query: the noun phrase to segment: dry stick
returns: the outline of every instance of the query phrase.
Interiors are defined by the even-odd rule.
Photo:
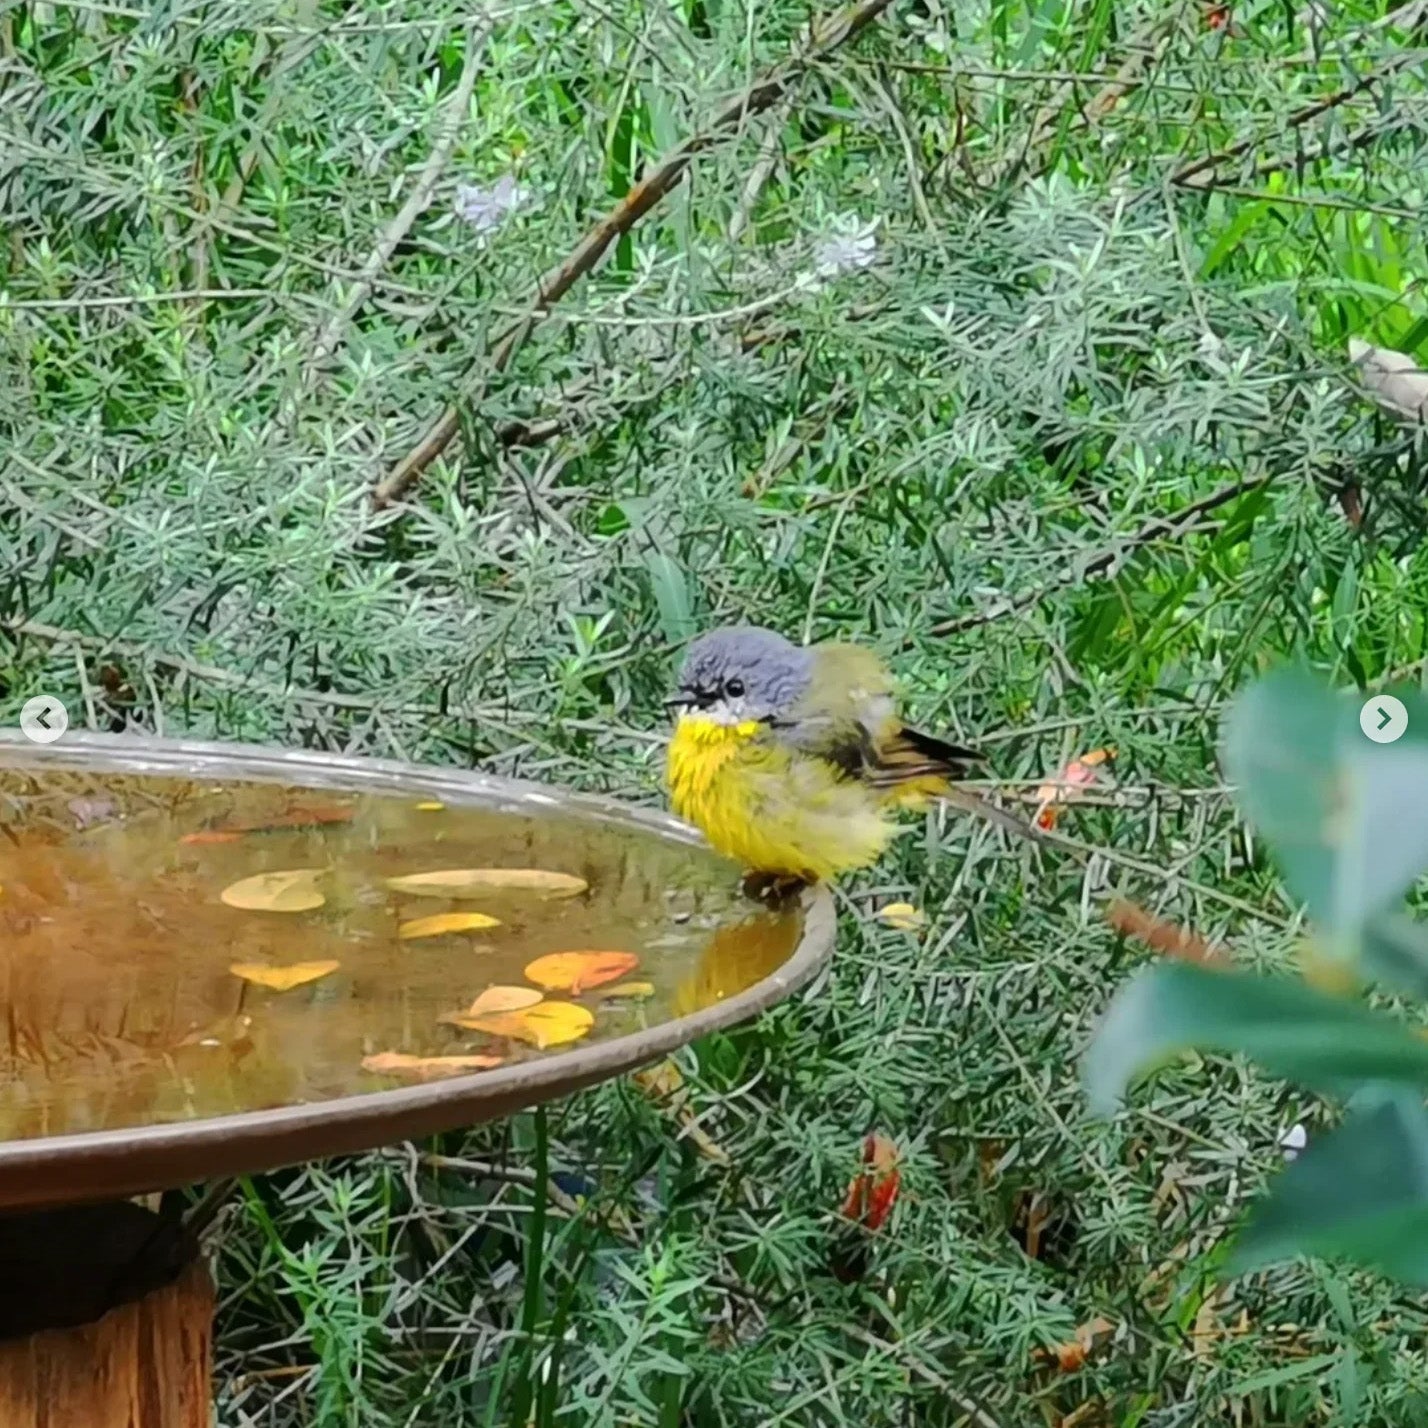
[[[1123,540],[1098,552],[1083,565],[1078,563],[1059,579],[1037,588],[1023,596],[974,614],[941,621],[930,627],[927,634],[940,637],[989,624],[1008,615],[1021,613],[1076,579],[1106,573],[1123,556],[1152,540],[1186,533],[1187,527],[1194,525],[1196,518],[1238,497],[1269,485],[1271,476],[1233,482],[1167,516],[1156,517]]]
[[[540,280],[529,313],[508,328],[497,341],[488,364],[487,377],[504,371],[532,329],[580,277],[591,271],[610,245],[626,232],[676,187],[696,157],[740,129],[746,117],[766,111],[784,97],[798,76],[858,34],[887,8],[893,0],[863,0],[824,25],[805,53],[767,72],[717,114],[707,129],[691,137],[664,158],[588,231],[569,257]],[[411,450],[374,489],[373,503],[380,510],[399,500],[445,449],[459,430],[459,409],[451,404]]]
[[[394,250],[426,207],[454,148],[473,93],[487,31],[473,25],[467,32],[466,53],[458,84],[437,123],[432,150],[404,204],[380,235],[345,306],[331,317],[317,336],[304,376],[304,384],[311,381],[336,348],[347,325],[371,295],[378,277]]]

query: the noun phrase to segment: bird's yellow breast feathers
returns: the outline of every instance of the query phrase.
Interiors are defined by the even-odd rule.
[[[869,791],[838,777],[834,769],[813,758],[801,757],[759,738],[763,725],[721,726],[688,714],[678,722],[668,750],[667,776],[674,812],[701,828],[713,848],[759,872],[812,883],[876,861],[897,831]]]

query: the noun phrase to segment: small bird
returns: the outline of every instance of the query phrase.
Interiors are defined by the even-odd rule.
[[[741,626],[715,630],[696,639],[688,649],[675,694],[665,704],[678,714],[667,755],[667,780],[674,812],[701,828],[712,847],[743,864],[761,891],[819,882],[876,862],[898,832],[895,812],[953,794],[952,786],[981,755],[906,726],[896,715],[891,677],[873,651],[838,641],[803,647],[764,627]]]

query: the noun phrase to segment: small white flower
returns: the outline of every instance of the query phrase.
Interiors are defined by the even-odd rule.
[[[826,280],[842,273],[867,268],[875,262],[878,250],[876,234],[877,219],[862,224],[855,219],[843,218],[835,221],[833,230],[815,241],[812,253],[815,275]]]
[[[481,233],[488,233],[497,229],[512,212],[530,199],[531,193],[520,186],[511,174],[500,176],[490,188],[461,184],[457,186],[454,208],[457,216]]]
[[[1307,1144],[1307,1131],[1302,1123],[1296,1123],[1281,1135],[1278,1143],[1286,1161],[1292,1161],[1302,1152]]]

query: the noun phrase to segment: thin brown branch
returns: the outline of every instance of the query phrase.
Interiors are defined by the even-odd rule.
[[[1059,578],[1012,600],[1005,601],[983,611],[938,622],[927,633],[940,637],[983,626],[1010,615],[1023,613],[1065,586],[1079,580],[1104,574],[1113,568],[1130,552],[1154,540],[1185,535],[1197,524],[1197,518],[1239,497],[1268,485],[1270,476],[1232,482],[1170,515],[1153,518],[1124,539],[1097,552],[1084,562],[1077,561]]]
[[[818,28],[812,42],[803,53],[770,70],[716,114],[710,124],[660,160],[582,239],[572,253],[540,280],[527,314],[509,327],[498,338],[486,366],[487,378],[505,371],[530,332],[579,278],[590,272],[613,242],[635,225],[680,183],[696,157],[739,131],[748,117],[763,112],[780,101],[805,71],[859,34],[888,7],[893,0],[862,0]],[[448,406],[417,443],[374,489],[373,502],[379,510],[399,500],[456,436],[461,418],[456,404]]]

